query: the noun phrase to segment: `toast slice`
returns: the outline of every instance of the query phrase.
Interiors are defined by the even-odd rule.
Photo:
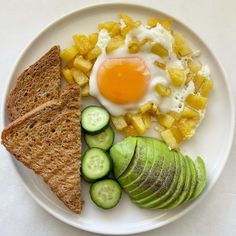
[[[35,63],[28,68],[29,69],[24,70],[22,74],[17,78],[15,86],[10,93],[8,98],[7,105],[8,114],[10,119],[14,120],[35,108],[40,105],[48,101],[59,97],[60,86],[61,82],[60,69],[60,56],[59,58],[60,50],[60,46],[54,46],[43,56]]]
[[[11,123],[2,131],[2,142],[8,151],[14,155],[16,159],[32,170],[37,174],[42,177],[45,182],[49,185],[51,189],[66,206],[76,213],[80,213],[82,204],[80,193],[80,167],[81,145],[80,112],[80,90],[78,86],[74,84],[65,88],[60,97],[47,102],[22,116]]]

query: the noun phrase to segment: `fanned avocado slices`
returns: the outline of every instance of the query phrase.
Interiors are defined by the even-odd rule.
[[[133,155],[135,151],[137,140],[135,137],[129,137],[114,145],[110,150],[110,155],[112,159],[114,166],[114,172],[115,178],[117,178],[121,175],[122,175],[129,165],[133,157]]]
[[[204,189],[206,185],[206,170],[204,162],[202,158],[198,156],[195,161],[195,164],[197,172],[197,184],[192,196],[191,195],[190,199],[194,199],[198,197],[202,192]]]

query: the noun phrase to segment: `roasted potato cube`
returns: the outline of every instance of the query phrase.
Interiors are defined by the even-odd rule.
[[[121,131],[129,125],[127,123],[123,116],[112,116],[111,118],[112,122],[115,127],[117,131]]]
[[[66,68],[63,68],[62,71],[62,73],[64,77],[69,84],[73,84],[74,82],[74,80],[70,69]]]
[[[146,130],[146,128],[142,118],[142,115],[140,114],[133,114],[135,115],[131,115],[131,123],[137,131],[138,134],[140,135],[144,134],[144,133]]]
[[[92,63],[90,61],[83,59],[85,58],[80,57],[76,57],[73,64],[75,68],[79,69],[80,70],[85,73],[89,71],[89,69],[90,71],[92,67]]]
[[[92,49],[92,45],[90,43],[88,36],[84,35],[80,35],[76,34],[77,35],[73,35],[73,39],[75,43],[76,47],[77,46],[79,53],[79,54],[84,55],[85,55]]]
[[[187,106],[184,106],[184,108],[181,114],[183,116],[181,117],[188,118],[192,118],[199,119],[200,117],[200,116],[199,112],[198,112],[192,108]]]
[[[188,62],[187,62],[189,70],[193,73],[197,73],[201,68],[202,66],[200,62],[198,61],[188,60]]]
[[[147,113],[143,114],[142,113],[142,117],[146,130],[150,128],[151,124],[151,115]]]
[[[86,75],[81,71],[75,68],[72,68],[71,71],[75,82],[81,87],[86,86],[84,85],[88,84],[89,80],[87,76],[88,75]]]
[[[172,82],[174,86],[179,87],[185,82],[185,74],[183,69],[175,68],[169,68],[168,71]]]
[[[189,72],[186,77],[185,84],[187,84],[194,79],[194,74],[191,72]]]
[[[100,30],[104,29],[108,31],[111,37],[113,37],[120,34],[120,24],[117,22],[112,21],[109,21],[105,22],[101,24],[98,25],[98,29]]]
[[[152,106],[149,112],[151,115],[156,116],[160,115],[161,113],[159,109],[156,104],[152,103]]]
[[[161,69],[165,70],[166,68],[166,64],[156,61],[154,61],[154,65],[155,65]]]
[[[179,56],[181,57],[188,56],[192,54],[192,50],[186,40],[182,34],[178,33],[174,35],[174,39],[175,41],[173,47],[174,52]]]
[[[91,44],[92,48],[95,47],[96,44],[98,40],[98,33],[93,33],[88,36],[90,44]]]
[[[193,79],[194,84],[195,88],[195,93],[198,93],[201,86],[204,82],[206,79],[204,76],[196,75],[195,75]]]
[[[175,120],[175,121],[179,121],[181,117],[181,114],[177,112],[173,111],[169,111],[171,112],[166,113],[172,116]]]
[[[85,97],[90,95],[89,92],[89,84],[86,84],[85,86],[81,88],[81,96]]]
[[[172,126],[174,127],[170,127],[172,128],[170,129],[174,136],[176,140],[176,141],[178,144],[182,142],[183,140],[183,136],[181,132],[177,126]]]
[[[189,139],[194,135],[195,131],[195,129],[199,121],[195,119],[181,119],[177,126],[178,126],[179,129],[182,134],[183,138],[183,140],[185,140]]]
[[[152,101],[151,103],[150,101],[140,106],[139,109],[141,113],[142,114],[143,114],[150,111],[152,108]]]
[[[86,56],[86,59],[91,61],[92,60],[97,58],[102,52],[102,50],[97,46],[96,46],[91,50],[90,50]]]
[[[167,128],[171,128],[175,121],[175,120],[171,115],[167,114],[161,114],[163,115],[159,115],[158,120],[159,124],[162,125],[162,126]]]
[[[204,97],[208,97],[209,92],[213,89],[213,84],[212,80],[208,80],[208,79],[204,81],[200,89],[200,94]]]
[[[151,48],[151,52],[152,52],[157,55],[161,57],[166,57],[170,54],[168,54],[168,50],[161,44],[159,43],[155,43]]]
[[[193,108],[198,110],[202,110],[206,108],[207,99],[208,98],[197,95],[193,94],[189,94],[185,101],[187,105],[191,106]]]
[[[74,59],[79,52],[76,46],[75,45],[71,45],[73,46],[63,49],[62,52],[60,54],[61,59],[67,62],[68,62]]]
[[[178,149],[178,144],[176,139],[174,135],[170,129],[167,129],[161,132],[161,136],[164,141],[170,148],[174,149]]]
[[[138,136],[139,135],[137,131],[134,127],[135,126],[130,125],[126,127],[123,129],[123,130],[125,134],[127,137],[130,136]]]
[[[147,25],[148,25],[153,28],[154,27],[158,24],[157,23],[161,24],[166,30],[171,31],[172,21],[171,19],[165,19],[155,18],[151,18],[149,19],[148,20]]]
[[[121,36],[117,36],[115,37],[110,39],[106,48],[106,52],[109,53],[117,49],[122,45],[124,44],[124,40]]]
[[[159,94],[161,97],[167,97],[171,95],[171,89],[161,84],[157,84],[155,87],[155,89]]]
[[[133,19],[127,15],[123,13],[120,14],[120,19],[123,20],[124,24],[125,22],[126,27],[122,28],[121,31],[121,35],[124,36],[131,30],[138,27],[141,24],[138,20],[137,22],[133,21]]]
[[[140,49],[148,40],[149,39],[145,39],[141,41],[139,41],[135,39],[131,40],[128,44],[128,49],[130,53],[135,53],[139,52]]]

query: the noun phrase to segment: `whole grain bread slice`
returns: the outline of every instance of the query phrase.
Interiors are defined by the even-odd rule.
[[[80,91],[78,85],[72,85],[64,89],[59,99],[54,99],[38,107],[12,122],[2,131],[2,142],[8,151],[14,155],[16,159],[32,170],[37,174],[42,177],[45,182],[49,185],[51,189],[66,206],[76,213],[80,213],[82,204],[80,193],[80,167],[81,145],[80,112]]]
[[[50,50],[35,63],[27,69],[23,71],[21,75],[17,78],[15,86],[11,91],[8,98],[7,105],[8,114],[10,119],[14,120],[19,117],[30,111],[40,105],[48,101],[59,97],[60,86],[61,82],[60,69],[60,56],[59,58],[60,50],[60,46],[53,46]]]

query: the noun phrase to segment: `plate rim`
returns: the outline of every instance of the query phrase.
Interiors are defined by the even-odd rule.
[[[131,6],[141,8],[145,10],[154,11],[172,19],[179,24],[183,26],[192,34],[205,46],[220,69],[222,73],[226,88],[229,99],[230,123],[229,140],[225,148],[225,155],[226,157],[224,163],[219,167],[215,176],[211,183],[201,196],[194,202],[174,216],[168,219],[168,221],[164,221],[158,224],[155,222],[141,228],[134,230],[127,230],[126,232],[122,232],[123,235],[127,235],[131,234],[144,232],[155,229],[159,228],[172,222],[180,218],[192,210],[195,206],[199,204],[211,190],[218,180],[229,158],[231,149],[233,145],[234,134],[235,128],[235,109],[233,95],[231,88],[227,79],[227,74],[224,68],[207,43],[205,43],[199,35],[187,25],[180,20],[170,14],[167,13],[154,7],[150,7],[143,3],[108,2],[110,3],[103,2],[101,3],[89,4],[78,8],[72,11],[70,11],[55,19],[48,24],[33,37],[26,45],[19,55],[9,73],[2,96],[2,123],[3,127],[6,127],[6,106],[7,96],[10,89],[13,76],[15,72],[16,68],[29,49],[35,42],[44,32],[49,30],[60,21],[62,21],[69,17],[82,11],[91,10],[97,7],[108,6],[118,6],[129,7]],[[101,228],[94,229],[86,226],[76,224],[72,222],[65,217],[60,214],[56,213],[52,208],[48,207],[46,203],[39,198],[27,185],[24,181],[19,171],[13,158],[10,159],[18,176],[23,185],[29,194],[45,211],[49,213],[56,218],[65,223],[79,229],[89,232],[97,233],[106,235],[110,234],[117,235],[121,235],[121,233],[115,232],[108,232],[105,230],[101,230]]]

